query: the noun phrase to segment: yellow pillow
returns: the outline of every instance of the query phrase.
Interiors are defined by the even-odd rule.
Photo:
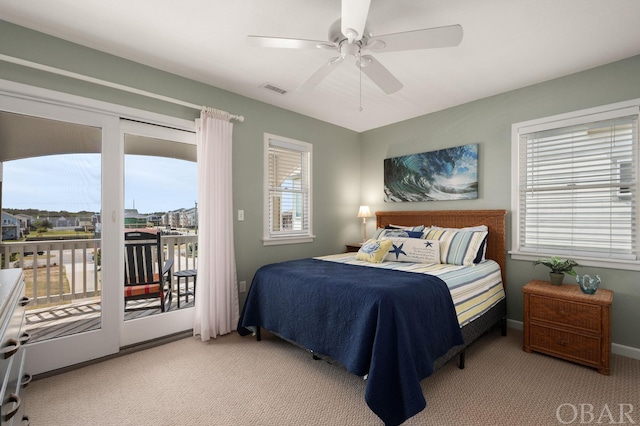
[[[380,240],[370,239],[364,243],[356,255],[356,259],[361,260],[368,261],[374,263],[379,263],[383,261],[389,250],[392,244],[392,240]]]

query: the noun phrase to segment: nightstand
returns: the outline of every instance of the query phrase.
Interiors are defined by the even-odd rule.
[[[524,351],[529,352],[534,351],[550,355],[598,369],[599,374],[610,375],[611,328],[611,308],[613,297],[613,291],[600,288],[592,295],[583,294],[578,285],[565,284],[557,286],[545,281],[533,280],[523,287],[524,301]]]
[[[353,244],[347,244],[345,245],[346,249],[346,252],[358,252],[362,246],[363,243],[357,243]]]

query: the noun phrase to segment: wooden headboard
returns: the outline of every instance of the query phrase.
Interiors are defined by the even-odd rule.
[[[377,228],[383,228],[389,225],[416,226],[418,225],[446,227],[451,228],[459,228],[482,225],[486,225],[489,231],[487,243],[486,258],[496,261],[501,266],[503,286],[506,286],[506,210],[442,210],[440,211],[376,211],[376,218]]]

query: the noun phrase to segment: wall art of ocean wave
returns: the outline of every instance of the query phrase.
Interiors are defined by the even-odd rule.
[[[461,146],[434,151],[391,158],[384,160],[384,201],[389,202],[422,201],[476,199],[478,195],[477,162],[478,156],[478,144],[470,144]]]

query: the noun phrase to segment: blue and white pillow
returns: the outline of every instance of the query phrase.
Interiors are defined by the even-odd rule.
[[[376,239],[380,239],[384,237],[400,237],[419,238],[423,238],[424,235],[425,225],[413,226],[388,225],[384,228],[377,228],[373,238]]]
[[[440,242],[437,240],[430,240],[411,238],[390,238],[392,244],[385,258],[386,261],[412,262],[419,263],[440,263]]]
[[[424,238],[431,240],[440,240],[440,253],[441,263],[468,266],[481,262],[484,255],[488,231],[463,231],[447,229],[437,229],[431,228]]]
[[[484,225],[479,225],[475,226],[459,228],[445,228],[436,226],[432,226],[431,229],[444,229],[454,231],[488,231],[488,226]],[[477,263],[481,262],[485,260],[486,252],[486,241],[483,246],[482,251],[481,258],[474,263]]]
[[[425,227],[424,225],[412,226],[404,226],[390,224],[386,226],[386,229],[401,229],[409,231],[417,232],[421,232],[424,231]]]
[[[384,229],[379,233],[378,237],[379,239],[388,238],[423,238],[425,234],[421,231],[415,231],[400,229]]]

